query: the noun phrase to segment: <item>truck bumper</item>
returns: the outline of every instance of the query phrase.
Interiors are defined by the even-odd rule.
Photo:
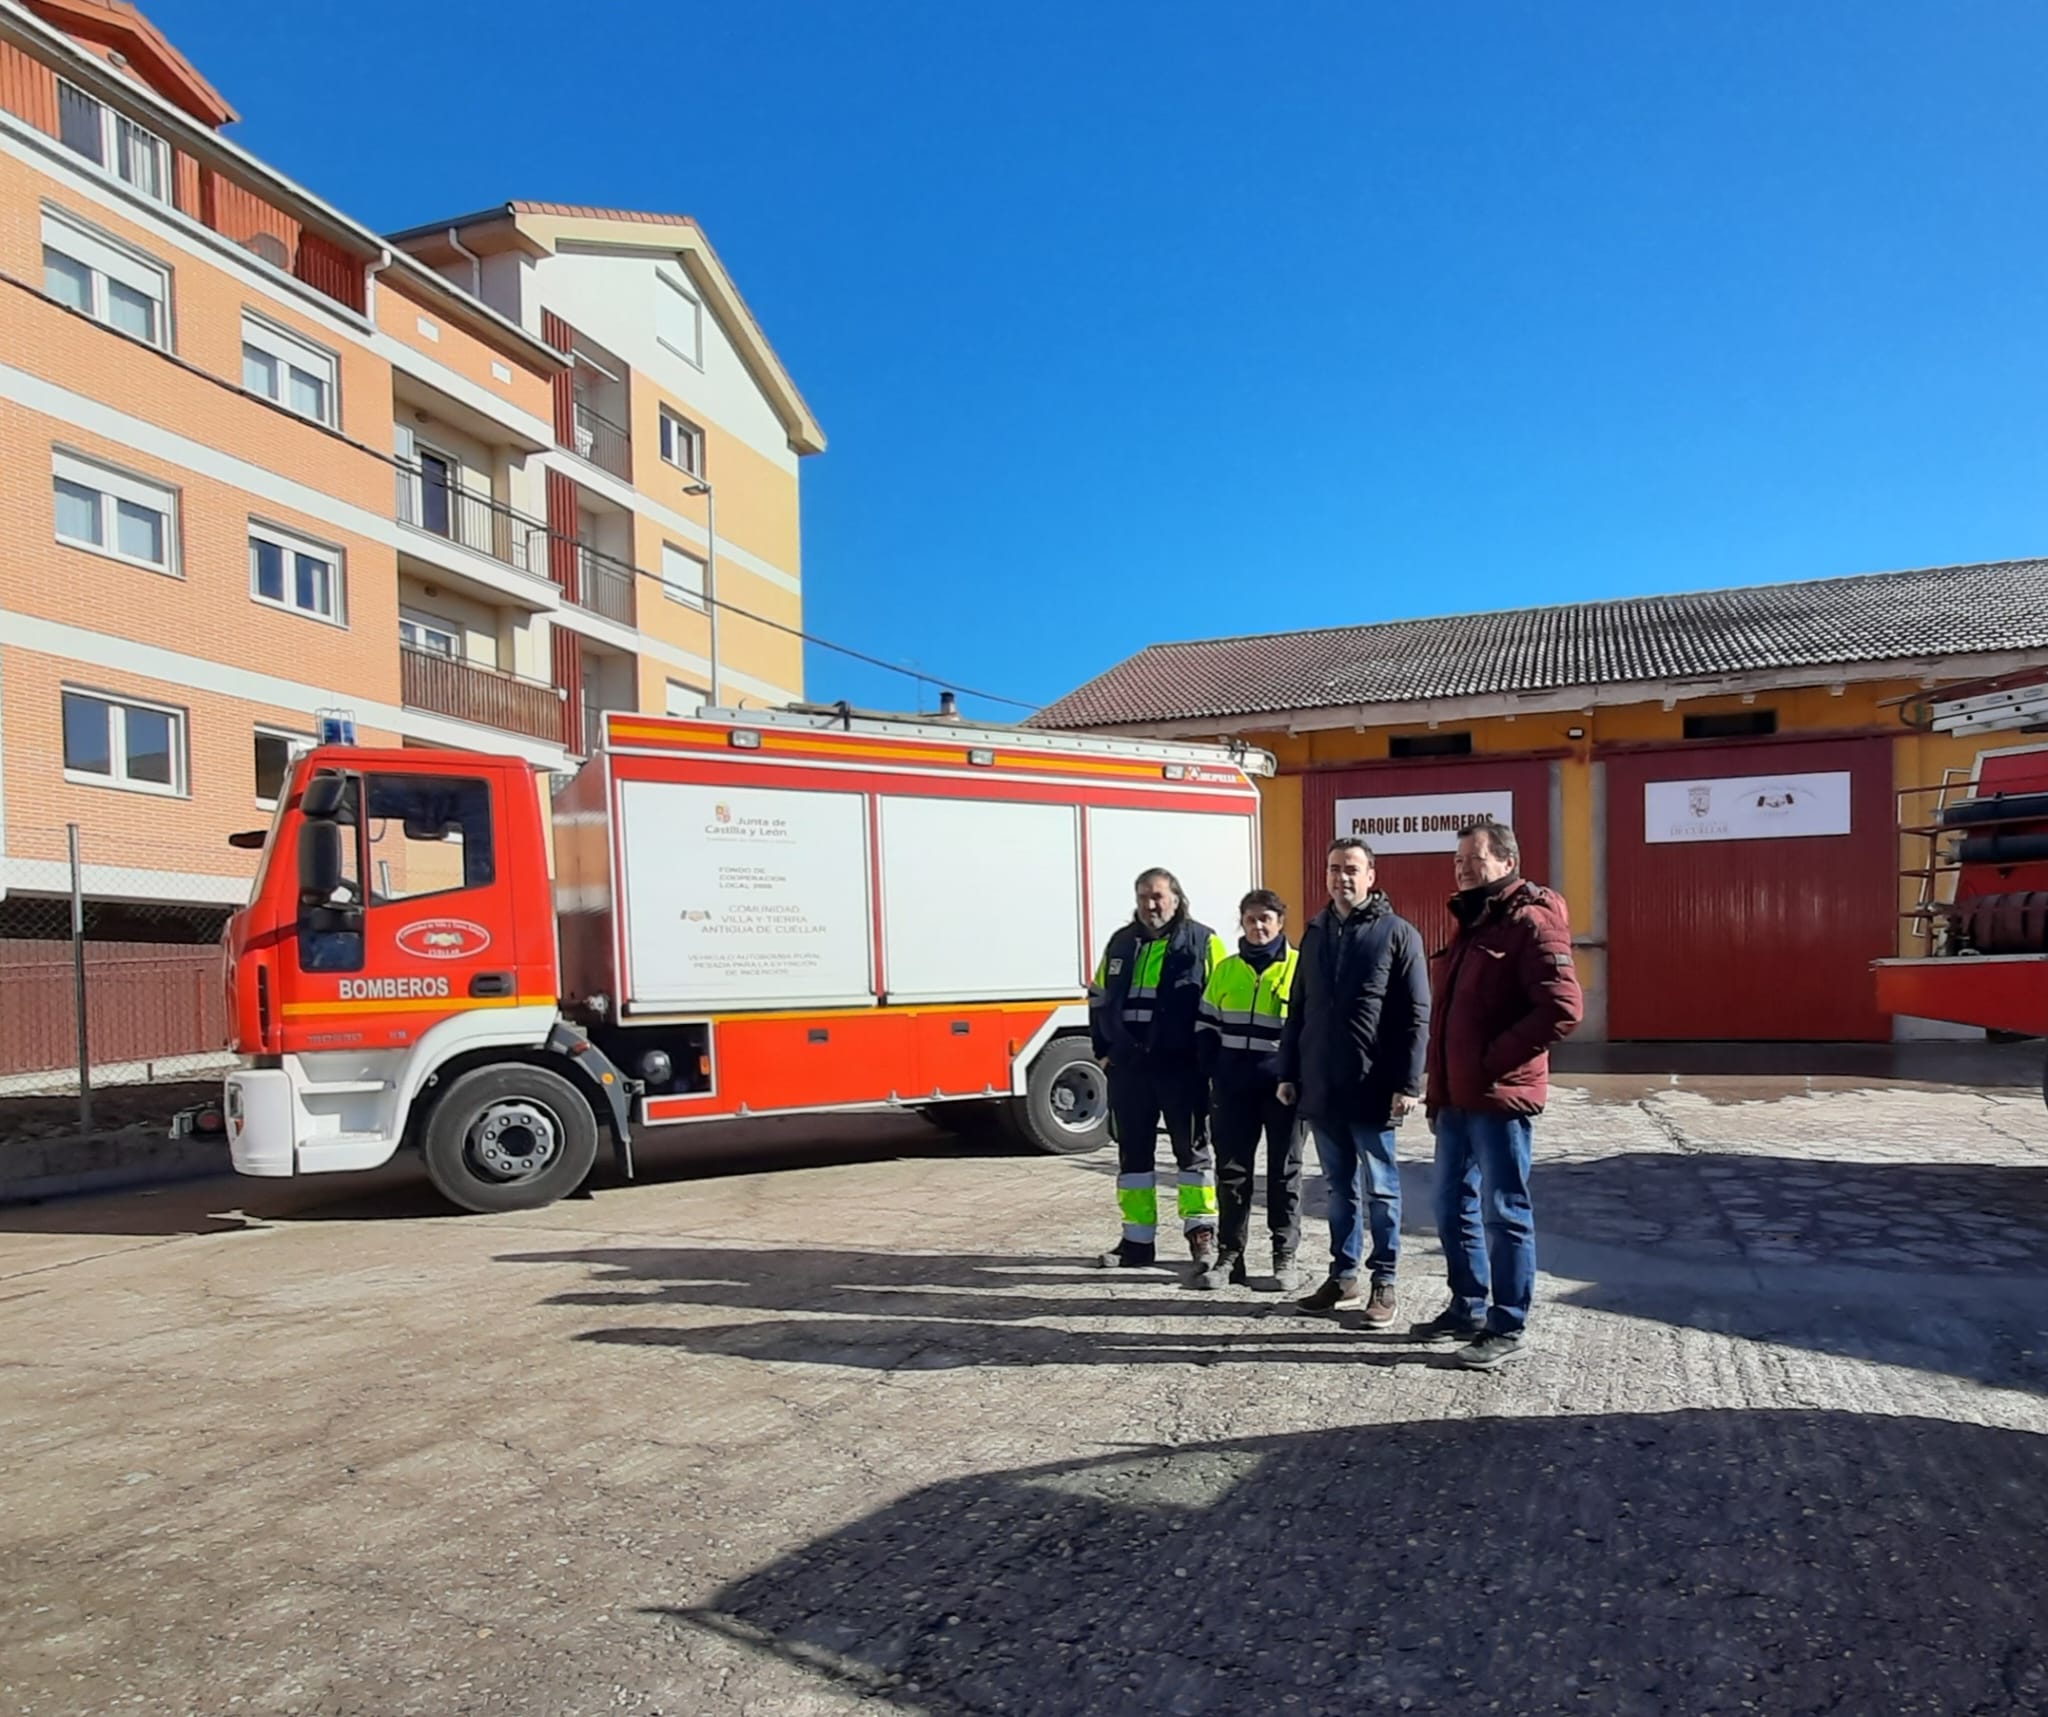
[[[296,1149],[296,1108],[291,1077],[282,1069],[252,1069],[230,1072],[225,1081],[224,1109],[233,1165],[240,1174],[263,1177],[289,1177],[294,1173]]]
[[[2048,954],[2026,955],[1968,955],[1880,960],[1874,963],[1878,1007],[1886,1012],[2032,1035],[2048,1035]]]

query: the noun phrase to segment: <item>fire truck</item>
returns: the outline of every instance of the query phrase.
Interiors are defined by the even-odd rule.
[[[1155,864],[1177,874],[1196,913],[1226,925],[1258,875],[1260,751],[863,715],[844,708],[667,716],[612,712],[594,755],[553,793],[521,759],[449,750],[359,748],[341,711],[323,713],[322,743],[294,760],[269,831],[234,838],[262,851],[250,901],[223,933],[235,1067],[217,1117],[183,1116],[180,1131],[225,1130],[238,1172],[275,1177],[369,1170],[412,1148],[445,1198],[471,1212],[542,1207],[584,1184],[605,1138],[629,1178],[635,1141],[658,1129],[747,1117],[845,1110],[920,1110],[959,1127],[994,1119],[1047,1152],[1086,1152],[1107,1139],[1106,1086],[1087,1037],[1086,994],[1097,946],[1131,913],[1134,878]]]
[[[1890,1013],[1983,1027],[1994,1035],[2048,1037],[2048,741],[2023,737],[2048,732],[2048,682],[2037,668],[2031,674],[1974,682],[1904,706],[1904,720],[1924,731],[1960,737],[2009,734],[2022,742],[1983,749],[1969,768],[1947,770],[1941,783],[1901,791],[1900,826],[1920,862],[1906,870],[1918,897],[1906,915],[1916,954],[1875,963],[1879,1005]],[[2044,1068],[2044,1100],[2048,1100],[2048,1068]]]

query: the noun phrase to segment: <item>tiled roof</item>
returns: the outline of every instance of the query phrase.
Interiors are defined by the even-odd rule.
[[[2022,560],[1753,587],[1150,646],[1032,717],[1035,726],[1081,727],[1221,717],[1699,677],[1766,669],[1834,665],[2048,647],[2048,560]]]
[[[562,217],[602,219],[644,224],[696,226],[695,220],[687,215],[635,211],[595,206],[536,201],[514,200],[505,206],[514,213]]]

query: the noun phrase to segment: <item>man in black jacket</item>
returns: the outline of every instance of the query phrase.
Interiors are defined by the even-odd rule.
[[[1423,1088],[1430,1005],[1427,960],[1419,934],[1374,886],[1376,867],[1372,850],[1363,840],[1344,836],[1329,849],[1327,869],[1330,903],[1304,934],[1281,1048],[1281,1101],[1295,1101],[1314,1138],[1327,1185],[1333,1261],[1329,1279],[1300,1303],[1306,1310],[1327,1311],[1359,1304],[1361,1263],[1371,1279],[1364,1321],[1385,1328],[1395,1318],[1401,1206],[1396,1127],[1418,1104]],[[1363,1261],[1368,1209],[1372,1245]]]
[[[1214,1156],[1209,1134],[1207,1089],[1195,1042],[1200,1002],[1211,972],[1227,953],[1219,936],[1192,918],[1182,887],[1170,871],[1154,868],[1137,878],[1135,919],[1112,935],[1090,991],[1090,1023],[1095,1053],[1108,1072],[1112,1129],[1120,1154],[1117,1193],[1122,1221],[1121,1241],[1096,1259],[1104,1267],[1144,1267],[1156,1262],[1156,1139],[1163,1116],[1178,1170],[1178,1209],[1197,1273],[1216,1261],[1217,1194]]]

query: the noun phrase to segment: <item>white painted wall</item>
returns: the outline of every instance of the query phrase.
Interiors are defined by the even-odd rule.
[[[522,253],[507,252],[483,258],[481,299],[493,309],[536,336],[541,333],[540,302],[534,287],[534,259]],[[467,278],[461,282],[467,290]]]
[[[566,247],[537,265],[540,299],[570,324],[619,355],[671,396],[793,473],[798,466],[786,432],[768,400],[752,378],[708,304],[703,305],[702,369],[684,360],[657,338],[658,273],[695,288],[679,258],[658,259],[645,253]]]

